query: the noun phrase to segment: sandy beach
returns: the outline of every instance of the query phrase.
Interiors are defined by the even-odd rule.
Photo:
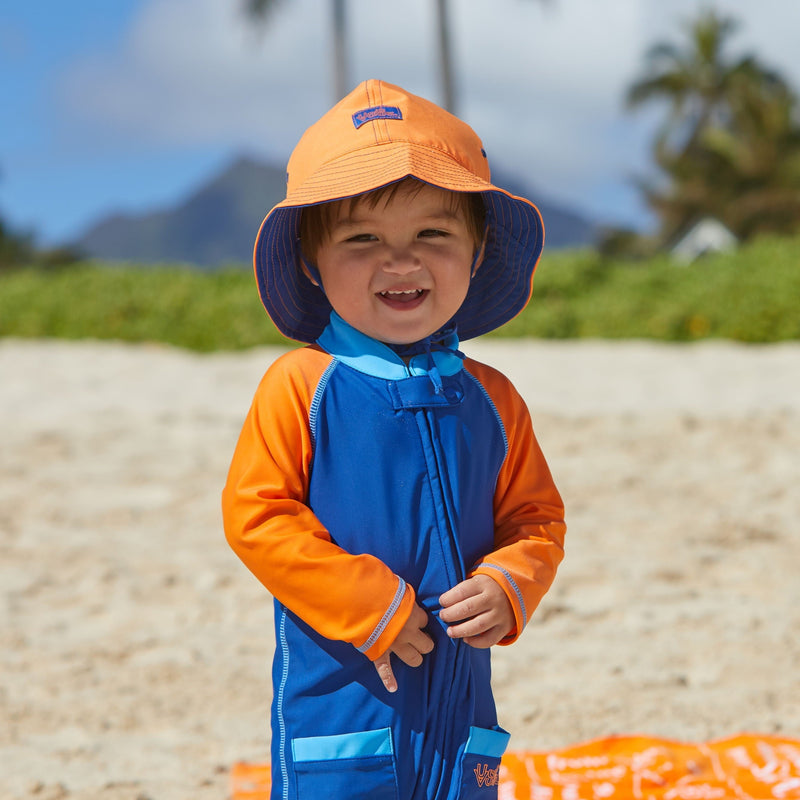
[[[222,533],[218,499],[234,443],[257,382],[279,349],[202,356],[162,346],[85,342],[0,340],[0,583],[3,599],[0,635],[0,799],[5,800],[225,800],[230,766],[238,761],[268,760],[271,653],[274,646],[270,597],[228,549]],[[567,505],[567,556],[551,591],[516,646],[494,649],[494,680],[501,724],[512,732],[511,749],[554,749],[610,734],[637,733],[697,742],[748,732],[800,735],[800,345],[745,346],[721,342],[679,346],[639,342],[530,342],[483,340],[462,345],[467,354],[496,365],[512,378],[529,404],[537,433]]]

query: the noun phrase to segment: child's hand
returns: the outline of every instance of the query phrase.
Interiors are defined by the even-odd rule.
[[[442,595],[439,600],[441,606],[440,619],[447,623],[456,623],[448,628],[447,633],[452,638],[462,638],[468,644],[477,648],[488,648],[502,640],[514,628],[515,620],[512,607],[503,590],[497,582],[487,575],[478,574],[460,583]]]
[[[428,615],[419,605],[415,604],[414,609],[393,643],[385,653],[373,662],[384,685],[389,692],[396,692],[398,687],[391,665],[390,658],[392,652],[402,661],[409,666],[416,667],[422,665],[423,655],[432,651],[434,644],[430,636],[422,630],[428,623]]]

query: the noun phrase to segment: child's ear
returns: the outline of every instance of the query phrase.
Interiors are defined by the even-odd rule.
[[[482,263],[485,255],[486,243],[486,235],[484,235],[480,246],[473,259],[473,260],[470,278],[474,277]]]
[[[320,285],[319,281],[317,277],[317,272],[315,268],[308,264],[305,258],[301,256],[301,267],[302,271],[306,277],[310,280],[313,285],[318,286]]]

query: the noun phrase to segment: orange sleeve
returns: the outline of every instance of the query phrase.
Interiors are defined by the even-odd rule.
[[[505,376],[489,367],[469,361],[468,368],[483,384],[493,401],[505,428],[508,445],[507,455],[499,473],[494,497],[495,549],[484,557],[471,573],[489,575],[501,585],[512,605],[516,622],[515,628],[500,644],[509,644],[516,640],[552,583],[564,553],[565,524],[563,503],[543,454],[535,437],[529,413],[524,401]]]
[[[223,521],[227,540],[241,560],[277,599],[324,637],[349,642],[373,660],[387,650],[409,617],[415,601],[414,592],[380,560],[370,555],[352,555],[334,544],[329,533],[306,503],[312,454],[309,411],[319,380],[331,362],[330,356],[313,347],[294,351],[278,359],[269,369],[258,388],[236,446],[222,498]]]

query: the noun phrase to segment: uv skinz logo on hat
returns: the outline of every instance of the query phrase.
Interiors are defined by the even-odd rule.
[[[544,228],[538,209],[530,202],[492,184],[488,159],[480,139],[469,125],[431,102],[383,81],[366,80],[305,131],[288,161],[287,196],[268,213],[261,226],[254,246],[254,269],[262,302],[277,328],[288,338],[305,343],[315,342],[329,321],[331,306],[323,291],[303,272],[299,236],[301,214],[304,207],[360,195],[410,177],[445,190],[480,194],[486,210],[485,248],[480,268],[475,272],[463,304],[451,320],[461,341],[487,333],[512,319],[525,307],[531,295],[533,275],[544,245]]]
[[[354,126],[358,129],[364,124],[368,122],[380,119],[386,119],[403,120],[402,113],[399,108],[382,105],[370,108],[357,112],[352,115]]]

